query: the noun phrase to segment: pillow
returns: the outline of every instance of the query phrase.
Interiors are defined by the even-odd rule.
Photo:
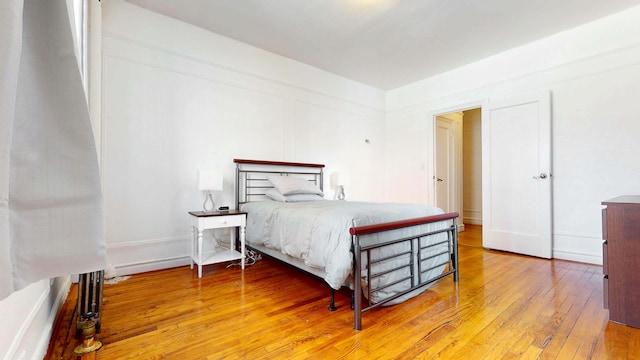
[[[303,194],[315,194],[323,196],[324,194],[320,188],[312,182],[304,179],[295,177],[287,176],[268,176],[267,178],[282,195]]]
[[[265,195],[271,199],[276,201],[283,202],[294,202],[313,201],[324,200],[323,196],[316,194],[300,194],[284,195],[275,189],[270,189],[266,191]]]

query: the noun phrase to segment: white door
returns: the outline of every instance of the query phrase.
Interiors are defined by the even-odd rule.
[[[454,211],[452,183],[454,179],[453,173],[454,157],[454,125],[452,120],[441,117],[436,117],[436,167],[435,176],[436,202],[436,206],[442,209],[446,212]]]
[[[551,174],[551,136],[550,93],[545,93],[491,103],[484,107],[482,116],[483,206],[483,247],[546,258],[552,258]]]

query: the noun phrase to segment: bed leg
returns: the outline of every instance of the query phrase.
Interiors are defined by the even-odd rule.
[[[331,294],[330,303],[328,309],[330,311],[334,311],[338,308],[335,307],[335,296],[336,290],[332,288],[330,288]]]
[[[354,279],[354,290],[353,295],[354,303],[353,301],[354,307],[353,309],[354,313],[354,330],[362,330],[362,296],[361,277],[356,275],[361,274],[362,268],[362,256],[360,243],[357,235],[352,235],[352,239],[354,258],[354,265],[353,269]]]
[[[453,235],[452,240],[453,244],[453,265],[455,268],[453,276],[454,282],[458,282],[459,278],[458,251],[458,232],[457,223],[456,219],[453,219]]]
[[[354,310],[355,308],[355,291],[352,291],[351,293],[351,297],[350,302],[351,300],[351,307],[350,305],[351,310]]]

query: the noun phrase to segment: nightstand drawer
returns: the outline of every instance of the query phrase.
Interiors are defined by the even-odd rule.
[[[197,219],[202,225],[203,228],[207,228],[211,229],[216,228],[232,227],[241,226],[245,226],[246,217],[243,213],[242,215],[226,215],[222,216],[202,217]]]

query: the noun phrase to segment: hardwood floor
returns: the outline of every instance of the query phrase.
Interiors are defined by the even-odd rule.
[[[463,246],[482,247],[482,226],[469,224],[465,224],[465,231],[459,233],[459,246]]]
[[[363,315],[363,331],[353,331],[353,317],[347,296],[336,296],[337,312],[328,312],[329,291],[324,282],[270,259],[263,259],[243,271],[237,266],[212,265],[205,267],[202,279],[189,266],[136,275],[116,285],[105,285],[101,340],[105,344],[96,354],[98,359],[434,359],[640,359],[640,329],[608,322],[608,313],[602,306],[602,267],[559,260],[546,260],[486,250],[481,247],[478,228],[468,228],[460,235],[460,281],[456,286],[450,276],[441,280],[421,295],[402,304],[373,310]],[[73,312],[76,288],[72,287],[71,294],[60,316],[48,359],[70,359],[75,342],[68,334],[74,331]]]

